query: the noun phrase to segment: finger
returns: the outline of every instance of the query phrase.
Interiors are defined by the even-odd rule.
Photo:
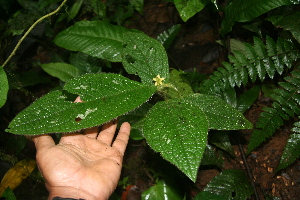
[[[83,133],[85,135],[88,137],[93,138],[91,139],[96,139],[97,136],[99,132],[99,127],[97,126],[95,127],[89,128],[84,130]]]
[[[115,123],[112,121],[108,123],[104,125],[103,125],[102,129],[98,136],[97,140],[98,140],[108,145],[111,145],[113,139],[116,131],[117,125],[117,123]]]
[[[55,143],[51,136],[47,135],[42,135],[40,136],[35,137],[31,140],[35,143],[36,149],[38,151],[44,151],[42,150],[47,149],[55,145]]]
[[[123,156],[128,142],[131,128],[130,124],[128,122],[124,122],[121,126],[118,134],[112,146],[113,147],[115,147]]]
[[[80,96],[78,96],[75,100],[74,102],[83,102],[80,98]]]

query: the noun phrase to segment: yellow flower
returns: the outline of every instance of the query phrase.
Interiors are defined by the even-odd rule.
[[[162,81],[166,78],[161,78],[160,75],[157,75],[154,79],[153,77],[153,81],[155,81],[155,86],[157,86],[162,85]]]

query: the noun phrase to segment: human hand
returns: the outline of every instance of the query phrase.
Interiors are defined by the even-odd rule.
[[[66,198],[70,198],[92,200],[96,199],[101,200],[108,199],[114,190],[118,182],[120,176],[122,165],[122,161],[129,137],[130,131],[130,123],[123,123],[115,140],[113,141],[114,135],[116,130],[117,124],[111,122],[104,125],[101,132],[98,135],[98,127],[85,130],[83,134],[76,133],[63,136],[56,146],[50,135],[44,135],[33,138],[37,151],[36,159],[40,170],[46,181],[46,187],[49,192],[49,200],[57,196]]]

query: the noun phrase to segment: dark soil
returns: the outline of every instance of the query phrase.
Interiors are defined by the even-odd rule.
[[[182,22],[174,5],[160,0],[145,1],[145,6],[143,15],[137,13],[126,27],[140,30],[154,38],[161,33],[176,24],[181,24],[182,28],[174,42],[168,53],[170,60],[170,67],[187,71],[193,71],[194,69],[198,72],[209,76],[216,68],[221,66],[221,62],[226,60],[227,54],[227,50],[216,42],[219,38],[218,30],[220,26],[220,13],[215,13],[206,8],[195,16],[190,19],[186,23]],[[232,141],[234,150],[236,157],[233,158],[228,155],[224,154],[224,165],[221,169],[217,167],[207,168],[200,167],[197,180],[195,185],[181,174],[179,176],[183,189],[187,191],[187,199],[191,199],[200,191],[204,188],[209,181],[223,170],[228,169],[243,169],[247,174],[246,165],[247,164],[259,198],[264,200],[266,195],[272,195],[284,200],[299,199],[300,193],[299,185],[300,183],[300,163],[299,159],[289,167],[276,173],[274,172],[278,165],[287,140],[291,131],[292,123],[288,122],[270,138],[255,150],[246,156],[246,160],[243,160],[242,156],[247,150],[247,145],[251,136],[251,130],[244,130],[233,133],[239,136],[239,141]],[[162,160],[159,155],[153,152],[147,145],[145,141],[136,141],[130,140],[124,160],[124,166],[121,179],[128,177],[127,184],[134,185],[128,192],[127,197],[123,196],[122,200],[137,200],[141,199],[141,193],[155,183],[153,169],[164,172],[164,166],[175,167]],[[3,131],[7,127],[10,120],[19,112],[26,107],[37,97],[39,97],[48,92],[53,86],[46,83],[25,88],[31,92],[26,94],[18,90],[11,90],[6,104],[1,110],[1,135],[0,144],[5,146],[5,141],[13,136]],[[34,177],[30,177],[15,190],[18,200],[27,199],[46,199],[47,193],[42,180],[38,180]],[[263,107],[272,104],[271,99],[267,98],[261,92],[260,96],[253,106],[246,113],[246,118],[255,124]],[[38,57],[47,62],[52,52],[40,51],[43,46],[34,46],[30,49],[34,53],[18,61],[27,64]],[[19,157],[29,157],[34,158],[35,153],[33,144],[29,142],[24,150],[20,153]],[[119,186],[116,191],[120,196],[124,190]],[[0,151],[6,151],[2,147]],[[4,152],[10,154],[15,152]],[[242,38],[247,38],[244,34]],[[252,199],[256,199],[253,195]]]

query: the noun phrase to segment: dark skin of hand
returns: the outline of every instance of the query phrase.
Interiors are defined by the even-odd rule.
[[[49,192],[49,200],[57,196],[67,198],[81,198],[89,200],[104,200],[108,199],[116,187],[120,176],[122,165],[123,156],[128,142],[130,131],[130,123],[123,123],[115,140],[113,141],[117,126],[116,123],[111,122],[104,125],[99,135],[98,127],[96,127],[85,130],[83,134],[78,133],[65,135],[61,138],[60,142],[56,145],[51,136],[47,135],[38,136],[32,139],[35,144],[37,151],[36,158],[38,166],[46,181],[46,187]]]

